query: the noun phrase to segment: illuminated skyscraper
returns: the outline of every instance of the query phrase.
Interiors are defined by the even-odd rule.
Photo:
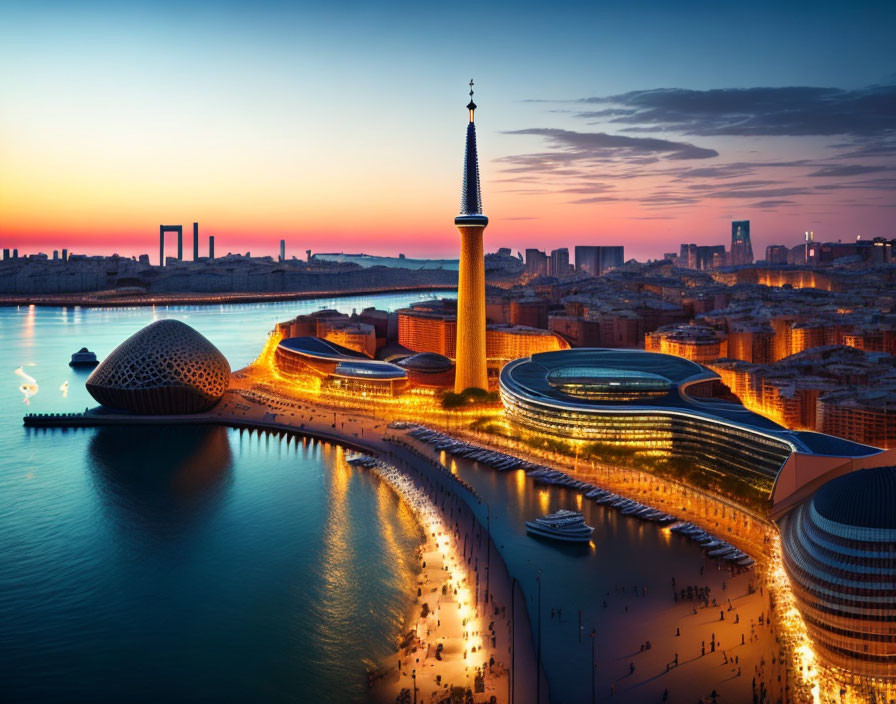
[[[739,266],[748,265],[753,263],[753,254],[750,236],[750,220],[744,221],[732,221],[732,228],[730,258],[730,264],[733,266]]]
[[[454,220],[460,234],[460,250],[458,288],[456,363],[455,390],[458,394],[469,387],[487,389],[485,289],[485,277],[483,243],[483,231],[489,219],[483,214],[479,180],[474,113],[476,106],[472,99],[473,93],[473,80],[470,84],[469,123],[467,129],[465,159],[460,213]]]

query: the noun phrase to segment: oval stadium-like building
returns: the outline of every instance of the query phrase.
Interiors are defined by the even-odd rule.
[[[451,387],[454,383],[454,364],[451,359],[440,354],[429,352],[424,352],[405,357],[396,363],[407,371],[409,382],[414,386],[441,387]]]
[[[841,476],[822,486],[813,497],[797,507],[780,520],[784,564],[804,619],[821,656],[831,664],[857,674],[881,678],[896,678],[896,509],[896,467],[888,466],[861,470]]]
[[[230,367],[222,353],[200,333],[180,321],[168,319],[150,324],[124,341],[95,369],[86,382],[86,387],[91,396],[104,406],[140,414],[180,414],[201,412],[207,410],[220,400],[229,385]]]

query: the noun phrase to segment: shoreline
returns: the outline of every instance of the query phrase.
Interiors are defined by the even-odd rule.
[[[409,507],[420,525],[424,540],[415,552],[418,562],[416,582],[417,592],[407,613],[403,628],[396,639],[396,651],[382,661],[370,676],[371,700],[385,703],[398,700],[403,694],[413,696],[412,689],[416,687],[416,695],[422,701],[448,695],[453,688],[475,689],[478,673],[483,672],[482,685],[486,693],[504,702],[506,672],[498,665],[497,650],[488,644],[489,636],[475,598],[472,584],[478,580],[458,553],[458,533],[452,531],[449,515],[438,503],[438,498],[424,488],[417,479],[390,462],[380,462],[370,470],[384,481]]]
[[[331,291],[264,292],[234,292],[214,294],[192,293],[149,294],[138,296],[97,296],[98,292],[88,293],[17,295],[0,295],[0,307],[34,306],[45,307],[139,307],[185,305],[217,305],[247,303],[262,303],[313,299],[318,298],[340,298],[363,295],[456,290],[456,286],[441,284],[416,284],[409,286],[394,286],[372,289],[368,287],[356,289],[343,289]]]
[[[495,545],[488,546],[481,520],[462,494],[471,490],[455,478],[435,477],[427,459],[395,444],[384,437],[385,423],[373,427],[376,433],[352,432],[358,421],[350,418],[336,425],[331,411],[322,411],[310,404],[298,403],[288,412],[271,413],[259,402],[238,393],[225,399],[211,412],[186,416],[138,416],[97,412],[85,414],[33,414],[26,416],[24,425],[31,429],[72,429],[110,425],[219,425],[241,430],[309,437],[377,457],[394,469],[399,478],[432,501],[427,516],[437,516],[442,530],[435,536],[409,501],[424,538],[418,550],[418,569],[410,606],[395,644],[400,646],[410,623],[424,624],[427,618],[415,617],[429,593],[422,590],[444,578],[457,587],[457,597],[450,593],[436,599],[443,609],[435,608],[427,635],[443,641],[445,658],[436,658],[436,645],[429,645],[416,656],[421,662],[398,673],[395,666],[399,659],[408,665],[400,647],[374,670],[379,680],[369,693],[375,701],[392,703],[403,689],[410,690],[413,670],[417,669],[417,692],[422,702],[435,693],[448,694],[447,685],[475,689],[477,668],[486,674],[482,678],[486,694],[503,703],[508,701],[508,660],[515,657],[517,696],[521,702],[528,702],[527,671],[533,672],[534,648],[523,599],[516,586],[516,618],[511,631],[512,614],[505,618],[503,609],[514,602],[506,580],[499,579],[508,569]],[[480,578],[479,562],[486,562],[486,550],[490,555],[492,586],[487,610],[484,595],[485,580]],[[408,500],[391,482],[387,482],[404,501]],[[414,638],[411,647],[427,642]],[[443,548],[453,548],[453,559]],[[489,629],[489,619],[496,625]],[[511,646],[511,633],[516,652]]]

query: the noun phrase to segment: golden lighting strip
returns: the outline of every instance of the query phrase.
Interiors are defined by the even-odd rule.
[[[378,463],[372,470],[387,483],[408,505],[428,537],[434,540],[448,574],[449,594],[456,590],[454,598],[463,627],[462,633],[466,676],[469,681],[471,666],[475,667],[473,656],[482,652],[483,642],[479,634],[483,631],[484,625],[468,583],[468,576],[464,567],[465,563],[459,553],[449,528],[445,526],[440,513],[427,494],[417,487],[408,477],[393,466]],[[431,610],[424,621],[427,626],[439,622],[439,609]],[[423,652],[428,652],[424,635],[417,635],[424,645]]]

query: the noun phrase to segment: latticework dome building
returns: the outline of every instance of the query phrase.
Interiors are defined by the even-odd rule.
[[[896,678],[896,509],[896,466],[861,470],[839,477],[822,486],[813,497],[797,507],[782,519],[781,528],[784,563],[805,622],[821,656],[830,663],[855,673],[875,677]]]
[[[177,414],[202,412],[213,406],[223,395],[229,385],[230,367],[222,353],[200,333],[182,322],[168,319],[155,322],[137,332],[122,343],[95,369],[86,382],[87,391],[103,406],[144,414]]]

